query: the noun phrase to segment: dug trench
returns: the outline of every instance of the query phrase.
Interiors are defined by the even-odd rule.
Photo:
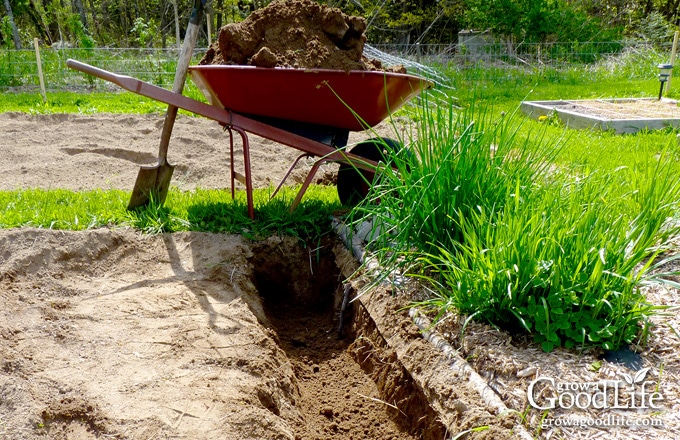
[[[296,404],[305,422],[295,427],[296,439],[444,439],[446,430],[424,396],[377,331],[367,312],[359,303],[350,302],[352,286],[343,283],[344,277],[337,263],[338,253],[344,253],[340,247],[326,243],[313,248],[309,246],[303,247],[291,242],[285,250],[279,245],[274,248],[269,244],[255,245],[253,263],[255,283],[262,298],[267,318],[279,345],[285,352],[292,365],[297,384]],[[275,413],[279,410],[268,396],[263,396],[261,402]]]
[[[514,422],[491,413],[464,381],[452,374],[448,361],[422,339],[403,308],[407,300],[382,287],[355,300],[345,313],[340,336],[338,312],[348,276],[357,268],[352,256],[333,239],[308,246],[293,238],[272,237],[255,243],[238,236],[190,232],[145,236],[130,230],[105,228],[76,232],[23,228],[0,231],[0,398],[0,439],[192,438],[197,439],[442,439],[479,426],[489,426],[485,432],[471,432],[466,438],[507,438]],[[359,277],[348,291],[355,296]]]

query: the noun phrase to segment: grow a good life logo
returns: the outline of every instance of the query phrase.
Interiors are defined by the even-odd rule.
[[[642,419],[638,418],[630,419],[621,415],[621,411],[634,410],[636,413],[645,410],[657,411],[662,409],[664,398],[655,381],[645,380],[650,368],[645,368],[632,375],[621,373],[622,380],[604,380],[593,382],[562,382],[550,377],[542,376],[537,378],[530,383],[527,389],[527,395],[529,403],[533,408],[540,410],[579,410],[583,411],[592,410],[616,410],[616,417],[612,414],[596,419],[590,417],[545,419],[542,427],[553,426],[595,426],[599,427],[616,426],[652,426],[659,427],[664,425],[661,420],[653,418]]]

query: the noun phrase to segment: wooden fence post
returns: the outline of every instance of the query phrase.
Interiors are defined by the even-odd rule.
[[[671,54],[670,63],[672,65],[674,65],[678,46],[678,42],[680,34],[680,30],[676,30],[674,37]],[[672,73],[672,68],[667,83],[666,87],[666,91],[667,95],[670,92]]]
[[[212,43],[212,34],[211,36],[212,30],[212,24],[211,22],[212,18],[212,14],[209,12],[206,13],[207,23],[207,33],[208,47],[210,47]]]
[[[44,78],[39,48],[39,42],[38,38],[34,38],[34,44],[36,56],[38,73],[41,91],[44,103],[48,102],[47,101],[46,91]]]

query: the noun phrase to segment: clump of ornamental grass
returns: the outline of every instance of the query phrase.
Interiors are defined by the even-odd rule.
[[[680,187],[665,154],[633,169],[623,166],[610,173],[594,171],[581,175],[563,172],[553,162],[560,149],[570,147],[567,137],[548,145],[540,132],[525,134],[517,117],[496,115],[490,111],[444,109],[422,106],[417,136],[413,136],[408,166],[399,166],[399,173],[385,167],[366,201],[352,213],[360,222],[370,218],[383,232],[370,244],[387,270],[398,270],[428,282],[436,293],[422,304],[435,308],[440,316],[449,311],[471,316],[514,332],[529,332],[546,352],[556,347],[597,346],[610,350],[645,338],[650,318],[660,308],[648,303],[639,288],[645,283],[665,281],[656,271],[669,239],[679,232],[673,218],[677,215]]]

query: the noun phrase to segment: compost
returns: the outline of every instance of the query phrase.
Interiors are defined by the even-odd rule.
[[[220,29],[218,39],[207,51],[200,64],[222,64],[251,65],[260,67],[315,68],[341,70],[386,70],[405,73],[404,66],[384,67],[380,61],[364,56],[363,51],[366,40],[366,20],[361,17],[345,15],[341,10],[317,3],[311,0],[276,0],[266,7],[253,12],[246,20],[238,23],[230,23]]]

